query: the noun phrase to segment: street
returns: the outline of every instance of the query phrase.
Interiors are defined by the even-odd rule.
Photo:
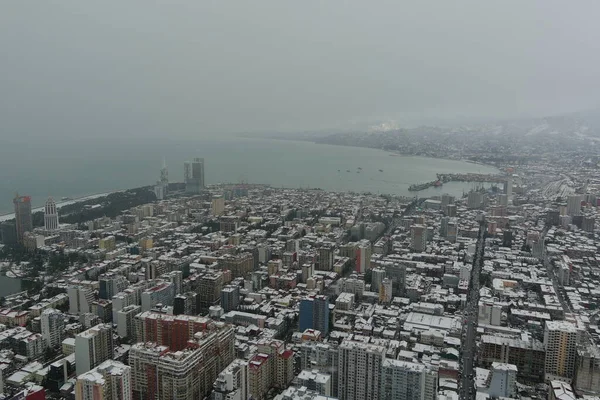
[[[477,349],[476,344],[476,332],[478,320],[479,286],[479,277],[483,264],[484,256],[486,224],[484,219],[480,223],[478,238],[470,278],[469,291],[467,295],[467,304],[465,309],[461,339],[461,373],[459,379],[459,397],[461,400],[476,399],[475,374],[475,358]]]

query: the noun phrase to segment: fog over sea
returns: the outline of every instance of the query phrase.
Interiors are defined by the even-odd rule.
[[[0,214],[12,212],[12,199],[15,193],[32,196],[33,206],[42,206],[48,196],[53,196],[57,201],[64,197],[77,197],[154,184],[158,178],[164,155],[168,166],[170,182],[183,181],[183,162],[199,156],[205,158],[205,179],[208,184],[245,182],[269,184],[276,187],[309,187],[327,190],[383,193],[414,196],[414,192],[407,191],[410,184],[434,180],[438,172],[465,173],[469,172],[492,173],[498,172],[493,167],[458,161],[420,157],[392,156],[389,152],[373,149],[327,145],[297,141],[234,137],[187,139],[109,139],[96,137],[73,141],[53,141],[49,139],[28,140],[15,138],[7,139],[0,148]],[[433,188],[420,192],[418,196],[430,196],[448,193],[459,196],[473,185],[466,183],[449,183],[440,188]]]

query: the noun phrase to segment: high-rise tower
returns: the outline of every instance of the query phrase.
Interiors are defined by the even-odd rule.
[[[426,249],[427,245],[427,229],[425,225],[417,224],[411,226],[411,250],[418,252],[422,252]]]
[[[339,347],[338,366],[339,375],[338,380],[338,397],[342,399],[353,400],[374,400],[385,397],[380,396],[381,370],[382,362],[385,358],[386,349],[382,346],[348,340],[344,340]]]
[[[160,171],[160,182],[165,185],[168,185],[168,171],[165,158],[163,156],[163,165]]]
[[[31,196],[20,196],[17,194],[13,201],[15,212],[15,216],[17,239],[19,243],[23,243],[24,234],[33,230],[32,216],[31,211]]]
[[[191,193],[200,193],[205,186],[204,173],[204,158],[194,158],[193,162],[186,162],[184,165],[184,173],[186,188],[186,192]]]
[[[432,400],[437,398],[437,384],[438,378],[437,373],[425,365],[401,360],[389,359],[384,359],[381,366],[380,391],[379,393],[382,398],[393,400],[399,399]]]
[[[165,158],[163,156],[163,163],[162,167],[160,171],[160,179],[157,183],[154,188],[155,195],[158,200],[162,200],[166,197],[168,190],[169,183],[168,180],[168,171]]]
[[[583,196],[574,194],[575,195],[572,195],[568,196],[567,207],[567,214],[572,217],[581,215],[581,207],[582,197]]]
[[[191,162],[187,161],[184,164],[184,183],[187,183],[190,178],[191,180],[192,175],[191,168]]]
[[[132,372],[130,367],[118,361],[108,360],[102,363],[95,368],[78,376],[75,391],[75,400],[95,400],[99,399],[106,400],[132,400]]]
[[[45,204],[44,211],[44,226],[46,231],[53,231],[58,229],[59,223],[57,208],[56,204],[53,198],[49,197]]]
[[[61,344],[64,337],[64,324],[65,317],[59,310],[50,308],[43,311],[41,315],[41,333],[47,347],[56,348]]]
[[[574,377],[576,362],[578,338],[581,333],[574,324],[566,321],[547,321],[544,334],[544,345],[546,349],[545,366],[545,381],[559,380],[571,382]]]
[[[300,305],[299,330],[301,333],[307,329],[315,329],[321,331],[323,335],[327,335],[329,331],[329,299],[325,296],[314,296],[316,297],[311,297],[301,300]]]
[[[114,350],[112,328],[112,324],[106,324],[102,325],[98,325],[78,334],[75,339],[75,348],[76,370],[77,374],[80,375],[91,370],[106,360],[112,359]]]

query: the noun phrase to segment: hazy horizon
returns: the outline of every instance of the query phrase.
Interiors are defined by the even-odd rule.
[[[3,4],[0,16],[0,47],[3,57],[0,78],[0,116],[3,126],[0,137],[72,138],[90,136],[110,137],[207,136],[227,133],[308,131],[334,129],[362,129],[372,123],[393,120],[401,124],[426,124],[430,121],[535,117],[599,108],[600,102],[600,57],[596,16],[600,14],[600,3],[591,1],[563,2],[549,0],[486,2],[472,0],[451,2],[429,1],[408,4],[396,1],[358,2],[326,2],[311,0],[297,3],[266,0],[256,2],[176,1],[150,3],[139,1],[94,3],[67,0],[34,3],[12,2]]]

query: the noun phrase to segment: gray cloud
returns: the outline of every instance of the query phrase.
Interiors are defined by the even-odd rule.
[[[355,123],[380,119],[413,120],[452,116],[493,117],[551,114],[595,107],[600,103],[600,29],[597,23],[600,7],[597,1],[512,0],[508,1],[300,1],[262,0],[256,1],[140,0],[95,2],[68,0],[36,2],[5,2],[0,9],[0,116],[5,134],[73,136],[82,135],[208,135],[227,132],[349,128]]]

